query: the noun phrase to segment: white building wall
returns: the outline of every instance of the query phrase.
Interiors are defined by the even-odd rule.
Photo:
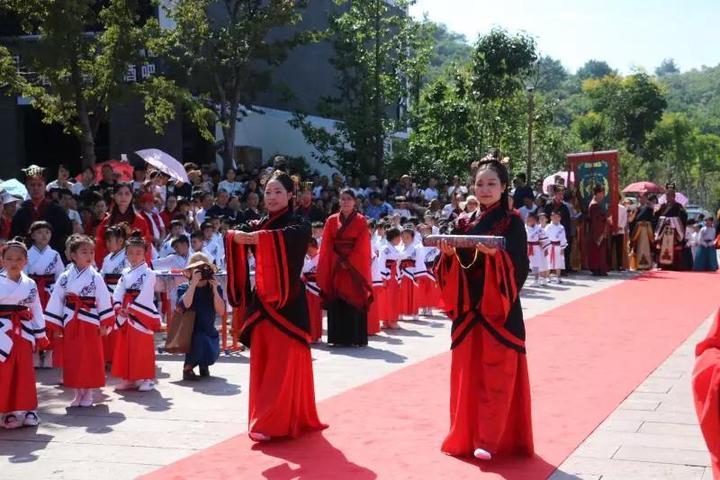
[[[292,127],[288,122],[294,117],[290,112],[263,107],[256,107],[264,113],[249,112],[248,116],[237,122],[235,144],[237,146],[248,146],[261,149],[263,162],[267,162],[273,155],[298,156],[304,157],[311,169],[316,170],[322,174],[331,174],[336,170],[316,160],[313,155],[318,152],[314,147],[307,143],[301,131]],[[307,120],[315,126],[324,128],[330,132],[335,132],[335,121],[322,117],[308,116]],[[222,134],[219,125],[216,130],[216,137],[221,140]]]

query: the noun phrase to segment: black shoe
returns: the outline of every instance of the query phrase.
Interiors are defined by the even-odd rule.
[[[209,367],[207,366],[200,366],[199,369],[200,377],[208,377],[210,376]]]
[[[186,381],[197,381],[199,378],[192,369],[190,370],[184,370],[183,373],[183,380]]]

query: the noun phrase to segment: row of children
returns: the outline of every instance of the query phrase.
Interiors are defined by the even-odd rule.
[[[66,254],[71,263],[64,267],[59,254],[47,245],[52,234],[50,225],[45,222],[34,222],[30,228],[31,248],[16,240],[8,242],[2,248],[2,270],[0,274],[0,399],[1,427],[8,428],[39,424],[33,355],[62,370],[62,385],[75,390],[71,407],[89,407],[93,405],[93,391],[104,386],[106,381],[106,363],[112,363],[111,374],[123,381],[118,388],[137,388],[145,392],[154,388],[155,370],[155,349],[153,333],[160,328],[160,316],[154,304],[155,275],[146,262],[147,244],[139,231],[127,236],[117,231],[123,226],[110,228],[107,238],[122,237],[124,245],[122,252],[125,262],[117,262],[118,251],[110,251],[108,265],[118,265],[111,274],[104,276],[94,267],[95,242],[85,235],[74,234],[66,241]]]
[[[426,224],[415,225],[408,224],[401,228],[392,225],[390,221],[380,221],[370,220],[368,225],[371,238],[371,256],[368,260],[371,264],[373,299],[367,315],[367,335],[375,335],[383,328],[393,329],[398,327],[398,321],[405,316],[413,317],[419,314],[431,314],[433,308],[440,308],[440,293],[433,270],[440,250],[422,245],[422,237],[431,234],[436,227]],[[306,287],[311,324],[311,336],[314,342],[319,341],[322,333],[322,293],[317,284],[316,277],[323,227],[321,221],[312,224],[313,232],[303,270],[303,277]]]
[[[556,211],[551,213],[550,224],[546,214],[533,212],[529,213],[526,220],[526,230],[530,268],[534,276],[533,286],[542,286],[551,281],[550,277],[551,273],[555,273],[555,282],[561,284],[561,271],[565,269],[565,250],[568,244],[565,230],[561,222],[561,213]]]

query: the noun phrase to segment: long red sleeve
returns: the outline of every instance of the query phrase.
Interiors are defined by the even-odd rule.
[[[699,343],[696,348],[696,361],[692,381],[696,412],[711,458],[713,474],[713,478],[720,479],[720,312],[718,312],[714,323],[706,339]]]

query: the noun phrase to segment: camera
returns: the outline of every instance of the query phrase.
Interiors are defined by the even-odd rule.
[[[201,272],[201,280],[211,280],[213,277],[213,273],[212,268],[208,265],[202,265],[195,270]]]

